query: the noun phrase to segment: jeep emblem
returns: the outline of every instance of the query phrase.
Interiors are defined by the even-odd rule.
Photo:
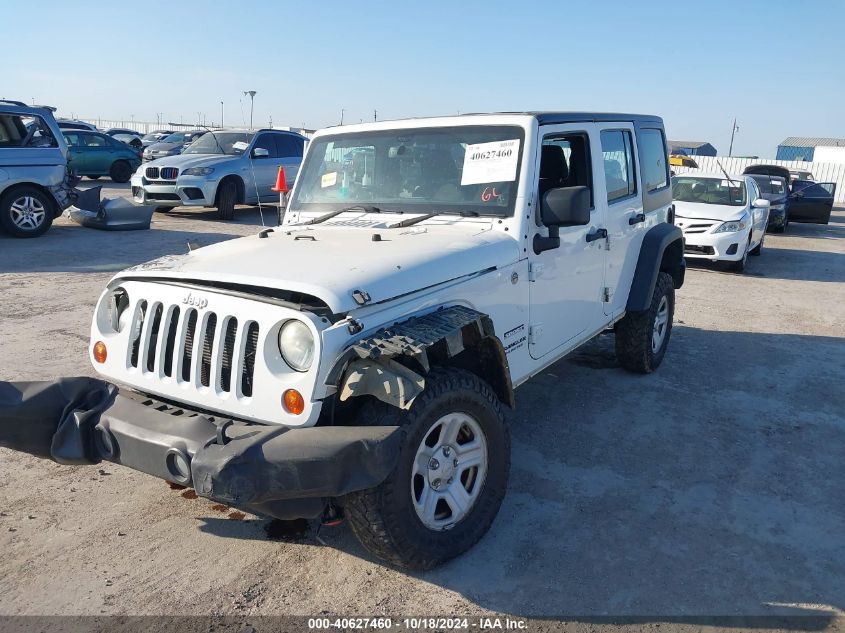
[[[201,309],[205,308],[208,304],[208,301],[205,297],[195,296],[190,293],[185,297],[183,298],[182,303],[186,305],[195,307]]]

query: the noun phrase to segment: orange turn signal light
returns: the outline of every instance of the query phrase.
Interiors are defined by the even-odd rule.
[[[292,414],[297,415],[301,414],[304,410],[305,404],[303,396],[295,389],[287,389],[283,395],[283,404],[286,411]]]
[[[95,361],[101,364],[105,362],[107,357],[107,350],[106,345],[101,340],[95,343],[93,350],[93,354]]]

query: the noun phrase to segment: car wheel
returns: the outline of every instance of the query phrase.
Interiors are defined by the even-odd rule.
[[[92,180],[96,180],[100,178],[100,176],[98,175],[95,175],[91,176],[87,176],[88,179]]]
[[[488,384],[466,370],[434,368],[426,378],[426,387],[407,412],[384,404],[379,422],[403,425],[405,432],[396,466],[386,480],[377,487],[347,495],[343,502],[352,531],[368,551],[396,566],[415,569],[430,569],[467,551],[487,532],[497,514],[506,491],[510,465],[510,436],[504,420],[500,402]]]
[[[131,166],[127,161],[119,160],[113,163],[110,169],[110,176],[113,181],[117,183],[125,183],[129,181],[132,175],[132,170]]]
[[[651,303],[648,309],[638,312],[629,312],[615,325],[615,349],[618,362],[626,370],[637,373],[650,373],[660,365],[667,349],[672,330],[675,299],[674,281],[671,275],[665,272],[660,272],[656,281]]]
[[[758,256],[761,254],[765,238],[765,233],[761,238],[761,239],[758,245],[749,251],[749,255],[754,256]]]
[[[236,182],[231,181],[226,181],[221,184],[217,194],[217,208],[220,220],[231,220],[234,216],[234,209],[237,197],[237,187]]]
[[[49,195],[34,187],[17,187],[5,193],[0,199],[0,226],[13,236],[23,238],[36,237],[44,234],[53,223],[55,208],[54,202]]]

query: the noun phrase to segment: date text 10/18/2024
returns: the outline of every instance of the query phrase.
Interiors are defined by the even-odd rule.
[[[395,620],[385,617],[368,618],[364,617],[332,618],[325,617],[321,618],[308,618],[308,630],[331,630],[335,629],[346,630],[407,630],[411,631],[431,629],[448,630],[474,630],[483,631],[506,630],[527,630],[527,621],[520,619],[489,617],[468,618],[452,617],[414,617]]]

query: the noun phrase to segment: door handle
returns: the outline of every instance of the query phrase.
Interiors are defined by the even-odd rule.
[[[605,239],[608,237],[608,233],[606,229],[602,228],[586,234],[586,241],[589,243],[601,239]]]
[[[645,222],[646,218],[644,213],[639,213],[629,218],[628,223],[632,226],[639,223]]]

